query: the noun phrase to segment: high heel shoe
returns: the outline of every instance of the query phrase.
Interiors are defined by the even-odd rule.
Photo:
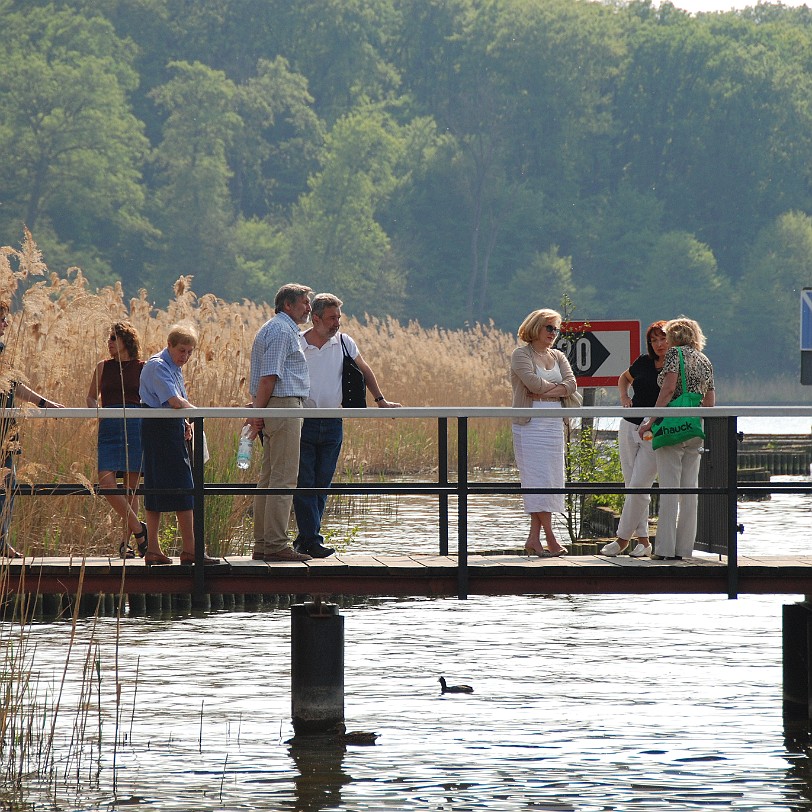
[[[160,552],[153,552],[147,551],[144,556],[144,561],[147,566],[160,565],[172,565],[172,559]]]
[[[524,547],[525,554],[529,557],[535,555],[539,557],[545,557],[545,552],[543,547],[539,543],[538,547],[537,547],[527,542]]]
[[[148,542],[147,527],[143,520],[141,523],[141,532],[139,533],[133,534],[137,544],[137,550],[139,557],[144,558],[148,550]]]
[[[559,550],[553,551],[548,548],[543,548],[541,555],[541,557],[549,558],[550,557],[559,557],[568,554],[568,549],[562,546]]]

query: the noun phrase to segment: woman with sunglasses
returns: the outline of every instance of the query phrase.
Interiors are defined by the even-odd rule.
[[[128,495],[112,494],[104,496],[126,525],[124,539],[119,546],[119,554],[122,559],[135,558],[135,552],[130,545],[130,535],[136,540],[138,556],[144,557],[148,547],[146,525],[138,519],[138,497],[136,493],[142,472],[141,419],[134,418],[100,418],[98,428],[98,480],[100,489],[117,489],[117,474],[121,474]],[[140,410],[139,384],[143,365],[139,336],[133,325],[126,321],[115,322],[110,330],[107,343],[110,358],[99,362],[91,379],[87,396],[88,408],[130,407]]]
[[[512,352],[510,369],[513,394],[512,405],[518,408],[561,409],[561,399],[576,390],[576,380],[565,354],[553,347],[560,330],[561,315],[554,310],[540,309],[529,314],[519,327],[518,338],[525,344]],[[563,419],[522,417],[513,419],[514,449],[522,488],[563,489],[565,478],[564,439],[564,423]],[[555,537],[552,526],[552,514],[565,512],[565,498],[563,493],[523,494],[524,511],[530,515],[530,528],[525,545],[525,553],[544,557],[557,557],[568,553]],[[546,546],[540,542],[543,530]]]
[[[658,376],[663,367],[668,345],[665,332],[666,321],[658,321],[651,324],[646,331],[647,352],[639,356],[625,372],[620,375],[618,383],[621,405],[625,408],[642,408],[654,406],[660,391]],[[618,430],[619,455],[624,482],[627,488],[651,488],[657,473],[657,463],[650,439],[642,439],[637,429],[644,419],[627,417],[621,420]],[[612,558],[626,551],[632,538],[637,538],[637,543],[628,555],[644,559],[652,553],[648,530],[649,509],[651,498],[649,493],[627,494],[625,499],[618,527],[616,540],[602,546],[601,553]],[[633,396],[628,393],[631,385]]]

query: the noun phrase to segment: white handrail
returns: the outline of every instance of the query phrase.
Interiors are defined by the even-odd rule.
[[[597,406],[554,409],[455,406],[435,407],[405,407],[397,409],[364,408],[342,409],[325,409],[277,408],[255,409],[248,407],[198,407],[194,409],[150,409],[134,407],[44,409],[18,408],[3,410],[1,416],[36,418],[163,418],[171,417],[198,418],[294,417],[390,419],[405,418],[467,418],[565,417],[602,418],[699,415],[703,417],[812,417],[812,406],[718,406],[711,408],[625,408],[618,406]]]

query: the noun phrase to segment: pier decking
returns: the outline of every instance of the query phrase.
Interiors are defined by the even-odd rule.
[[[472,595],[549,594],[727,594],[729,589],[727,561],[718,557],[699,556],[681,561],[655,561],[624,556],[614,558],[592,555],[533,560],[517,553],[497,555],[469,554],[467,562],[468,593]],[[459,569],[456,556],[422,555],[371,555],[347,554],[308,562],[261,563],[244,557],[227,557],[221,564],[205,567],[205,592],[212,594],[280,594],[386,596],[457,596]],[[195,587],[193,567],[181,565],[146,567],[141,560],[126,561],[102,557],[94,558],[38,558],[5,562],[0,573],[6,593],[51,594],[160,594],[193,593]],[[738,556],[737,580],[739,594],[812,594],[812,557]]]

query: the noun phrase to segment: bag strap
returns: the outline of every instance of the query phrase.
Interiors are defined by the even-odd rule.
[[[684,362],[682,346],[677,347],[679,356],[680,368],[681,381],[682,387],[682,394],[686,394],[688,393]]]
[[[339,334],[340,336],[340,342],[342,347],[343,355],[346,357],[350,357],[345,344],[343,334]]]

